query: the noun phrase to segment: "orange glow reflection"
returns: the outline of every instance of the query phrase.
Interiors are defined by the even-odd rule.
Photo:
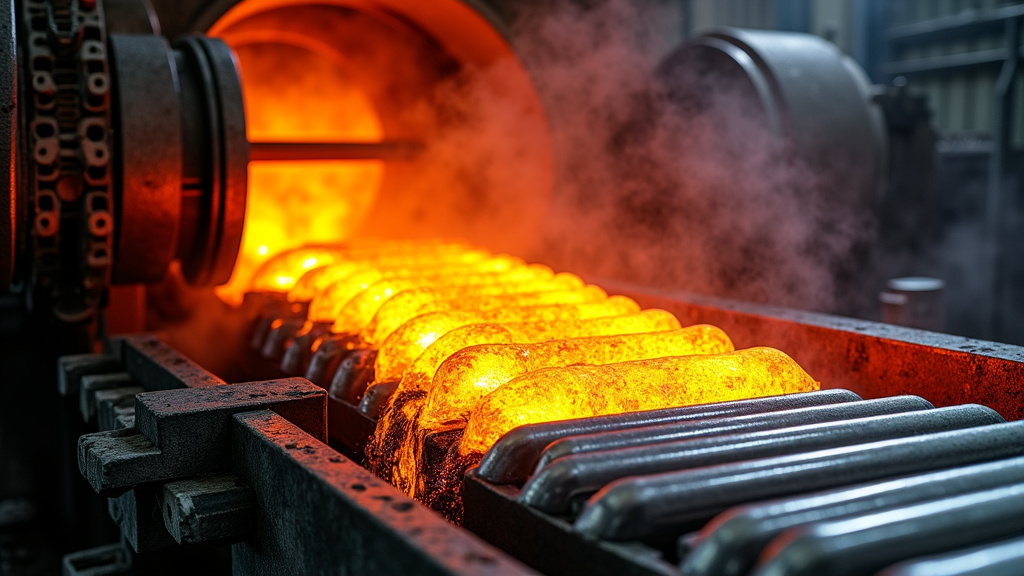
[[[236,52],[242,78],[249,141],[318,142],[332,141],[371,142],[382,141],[384,134],[378,114],[366,96],[346,73],[344,60],[328,48],[310,43],[308,39],[278,33],[270,34],[248,29],[244,21],[219,33]],[[348,239],[365,217],[374,202],[384,176],[384,162],[376,160],[350,161],[254,162],[249,165],[248,197],[241,249],[231,280],[217,289],[217,295],[231,303],[239,303],[253,273],[270,255],[307,243],[329,243]]]
[[[400,380],[416,359],[437,340],[452,330],[471,324],[520,321],[525,322],[555,322],[568,319],[581,319],[623,315],[638,312],[640,307],[632,300],[619,295],[604,300],[539,306],[493,308],[489,310],[436,312],[420,315],[402,325],[385,340],[378,353],[375,363],[375,374],[378,381]],[[578,297],[588,298],[601,295],[591,290],[577,292]]]
[[[580,364],[598,365],[671,356],[687,356],[699,354],[717,354],[734,351],[734,345],[723,331],[714,326],[700,325],[668,332],[588,337],[529,344],[484,344],[462,349],[447,359],[437,370],[419,423],[423,427],[436,427],[451,421],[467,419],[470,413],[485,396],[517,377],[532,371]]]
[[[503,433],[522,425],[668,407],[718,402],[765,396],[813,391],[820,387],[797,363],[781,351],[762,347],[721,354],[660,358],[595,366],[581,365],[537,370],[513,379],[489,394],[473,409],[459,447],[460,454],[484,453]]]
[[[427,439],[433,433],[463,432],[446,458],[474,459],[510,429],[528,424],[816,390],[820,385],[783,352],[769,348],[753,348],[737,351],[724,331],[708,324],[682,328],[671,312],[641,309],[635,301],[585,283],[581,278],[463,243],[375,240],[293,248],[269,258],[252,280],[252,289],[286,292],[297,301],[309,299],[307,322],[329,322],[333,332],[347,334],[352,347],[371,351],[373,384],[379,394],[398,388],[386,401],[366,453],[373,471],[412,496],[430,501],[435,477],[448,478],[435,462],[425,462]]]
[[[481,344],[537,343],[569,338],[675,330],[681,328],[678,320],[670,313],[663,310],[647,310],[633,314],[578,320],[561,320],[556,322],[487,324],[473,324],[452,330],[428,347],[413,364],[410,370],[404,374],[399,387],[400,391],[429,390],[433,378],[438,368],[444,360],[462,349]]]

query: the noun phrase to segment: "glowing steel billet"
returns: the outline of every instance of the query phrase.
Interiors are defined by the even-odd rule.
[[[573,282],[554,282],[547,281],[535,283],[496,284],[468,289],[451,288],[437,290],[433,295],[422,295],[414,307],[408,307],[403,311],[389,311],[394,314],[384,318],[384,322],[378,323],[376,333],[371,332],[369,325],[364,332],[364,341],[371,347],[379,347],[400,326],[419,316],[436,312],[445,312],[466,310],[484,312],[499,307],[512,306],[517,307],[594,302],[606,299],[608,294],[596,286],[581,286]]]
[[[545,267],[528,267],[519,262],[508,261],[508,266],[498,270],[494,261],[489,260],[482,263],[456,267],[448,266],[420,269],[420,274],[413,274],[397,269],[394,274],[388,273],[381,279],[360,290],[341,307],[334,319],[332,331],[338,333],[358,334],[373,318],[380,307],[392,298],[405,291],[429,288],[472,287],[512,284],[530,280],[542,275],[553,276],[552,272]]]
[[[412,266],[395,267],[373,266],[355,273],[335,283],[313,298],[309,305],[308,320],[316,322],[333,322],[338,319],[346,305],[354,298],[375,284],[384,280],[415,279],[430,284],[440,282],[447,278],[454,278],[461,275],[491,273],[507,271],[524,265],[521,260],[507,256],[500,256],[474,262],[438,262],[428,259],[418,262]]]
[[[581,319],[614,316],[638,312],[640,307],[634,300],[621,296],[612,296],[603,301],[578,304],[524,307],[519,308],[510,306],[491,310],[438,312],[418,316],[402,325],[387,338],[379,349],[375,365],[375,378],[379,381],[400,380],[402,375],[423,352],[427,348],[443,335],[459,327],[473,324],[497,322],[552,322],[569,319]]]
[[[578,338],[530,344],[485,344],[463,349],[448,358],[437,370],[420,421],[420,426],[428,428],[459,420],[465,420],[482,398],[515,378],[536,370],[574,365],[601,365],[656,358],[727,353],[735,350],[732,342],[721,329],[708,325],[697,325],[669,332],[665,332]]]
[[[398,391],[429,390],[434,376],[438,368],[449,356],[467,347],[482,344],[534,343],[573,338],[619,334],[629,334],[675,330],[681,328],[678,320],[670,313],[663,310],[652,309],[626,315],[586,319],[571,319],[552,322],[485,324],[474,324],[458,328],[447,333],[432,344],[419,356],[402,378]]]
[[[444,241],[421,243],[412,243],[408,241],[393,241],[367,240],[345,244],[322,246],[307,246],[284,251],[275,255],[262,264],[254,275],[249,290],[262,291],[286,292],[293,288],[298,279],[310,270],[343,261],[354,261],[391,256],[432,256],[438,259],[459,258],[481,260],[490,256],[487,251],[457,242]]]
[[[331,285],[341,281],[357,272],[376,268],[391,269],[421,266],[426,262],[441,263],[462,263],[467,264],[484,260],[490,256],[488,252],[463,246],[446,244],[434,244],[422,249],[414,249],[408,246],[377,250],[371,254],[360,251],[345,253],[341,259],[331,264],[310,269],[300,276],[293,287],[288,292],[288,300],[295,302],[308,302]]]
[[[384,271],[410,269],[425,269],[427,273],[432,266],[449,266],[481,264],[491,256],[478,250],[467,252],[451,252],[427,254],[406,252],[385,254],[377,256],[358,259],[348,259],[315,269],[303,274],[288,293],[288,300],[295,302],[308,302],[332,286],[357,273],[375,270]],[[520,265],[526,264],[516,257],[515,262]],[[547,267],[532,263],[542,269]],[[495,256],[501,258],[507,258],[511,256]]]
[[[309,302],[330,286],[343,280],[358,272],[364,271],[375,267],[374,260],[346,260],[308,270],[298,279],[293,287],[288,292],[287,299],[292,302]]]
[[[659,358],[599,366],[575,366],[537,370],[512,380],[488,395],[473,409],[459,447],[460,454],[483,453],[503,434],[520,425],[662,408],[818,390],[819,386],[799,365],[783,352],[769,348],[752,348],[723,354]]]
[[[490,324],[473,324],[457,328],[441,337],[422,353],[403,376],[397,390],[390,398],[378,421],[377,433],[370,447],[382,468],[377,472],[385,475],[408,494],[412,496],[419,445],[414,442],[412,430],[404,429],[400,422],[416,422],[425,399],[421,392],[426,392],[437,369],[449,356],[468,346],[491,343],[538,342],[577,337],[675,330],[680,327],[678,320],[669,312],[662,310],[646,310],[638,313],[581,320],[573,319],[549,322]],[[385,445],[390,438],[394,438],[389,447]],[[402,396],[402,401],[394,403],[395,398]]]
[[[484,278],[482,282],[445,287],[425,288],[402,291],[386,301],[377,311],[373,318],[366,326],[360,335],[362,340],[372,347],[377,347],[395,330],[413,317],[430,312],[438,311],[437,303],[474,297],[516,293],[560,291],[581,288],[584,284],[578,276],[563,273],[546,277],[515,279],[508,283],[501,279],[492,279]]]
[[[266,261],[256,272],[251,282],[250,291],[287,292],[294,284],[302,274],[311,269],[331,264],[338,260],[342,253],[336,248],[325,247],[321,248],[306,247],[283,252]]]
[[[484,297],[507,294],[564,290],[582,287],[582,281],[570,282],[562,280],[555,281],[553,272],[545,266],[532,265],[515,267],[505,271],[476,273],[440,273],[414,277],[385,279],[372,285],[352,298],[340,311],[332,327],[334,333],[355,333],[366,332],[364,342],[373,347],[404,322],[421,313],[451,308],[440,307],[438,303],[449,300],[467,301],[466,307]],[[387,307],[383,315],[377,315]]]

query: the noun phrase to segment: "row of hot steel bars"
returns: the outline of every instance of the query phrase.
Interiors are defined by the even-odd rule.
[[[993,410],[973,404],[937,408],[918,396],[903,396],[866,400],[847,390],[824,391],[527,425],[504,435],[466,475],[460,489],[464,526],[547,574],[871,574],[883,571],[887,576],[931,574],[941,565],[942,574],[1016,574],[1024,555],[1024,424],[1006,421]],[[250,294],[251,300],[266,299],[251,344],[264,358],[279,362],[282,373],[301,374],[328,390],[331,439],[358,454],[372,432],[379,399],[367,394],[368,351],[354,351],[344,337],[331,336],[329,324],[309,325],[304,304],[264,294]],[[428,437],[423,454],[447,452],[451,440],[442,432]]]
[[[465,479],[465,526],[526,561],[554,573],[569,573],[581,567],[594,574],[872,574],[903,561],[952,551],[975,558],[970,564],[951,562],[943,574],[1011,574],[1024,558],[1024,498],[1024,427],[976,404],[935,409],[920,397],[904,396],[865,400],[843,389],[526,427],[504,436]],[[915,574],[930,558],[890,568],[887,574]]]

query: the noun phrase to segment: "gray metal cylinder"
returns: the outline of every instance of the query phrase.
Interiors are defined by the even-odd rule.
[[[894,278],[887,282],[887,289],[878,296],[882,306],[882,320],[887,323],[934,331],[942,331],[945,326],[944,282],[939,279],[923,277]]]
[[[830,203],[870,210],[881,191],[886,153],[886,134],[881,113],[871,102],[870,85],[863,70],[833,44],[811,34],[729,28],[720,28],[693,39],[668,57],[662,68],[674,96],[697,101],[726,98],[733,99],[736,105],[730,112],[745,115],[788,147],[789,151],[818,183],[818,187]]]

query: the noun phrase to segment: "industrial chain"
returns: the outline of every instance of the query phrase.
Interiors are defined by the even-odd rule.
[[[105,23],[98,0],[23,0],[22,7],[27,64],[31,79],[31,96],[28,103],[29,134],[28,141],[32,156],[30,178],[36,215],[31,234],[35,257],[32,284],[52,299],[53,313],[63,321],[74,322],[89,319],[102,303],[111,275],[114,214],[110,160],[110,82]]]

